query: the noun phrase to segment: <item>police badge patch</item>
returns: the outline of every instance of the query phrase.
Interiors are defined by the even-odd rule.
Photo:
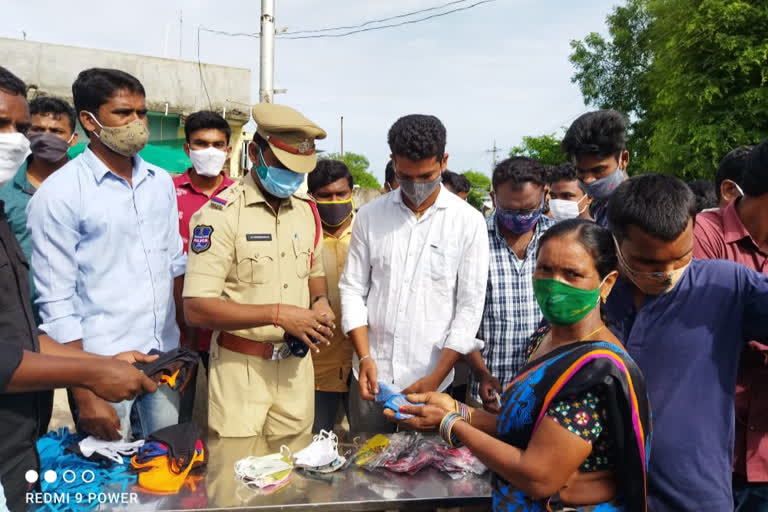
[[[193,228],[193,233],[191,238],[190,247],[193,252],[199,254],[209,249],[211,245],[211,238],[214,228],[209,225],[198,225]]]

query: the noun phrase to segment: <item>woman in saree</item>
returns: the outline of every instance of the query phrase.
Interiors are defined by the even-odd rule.
[[[454,445],[464,444],[492,471],[493,511],[505,512],[573,511],[577,512],[646,511],[646,472],[652,427],[643,375],[601,318],[599,302],[607,297],[617,277],[617,262],[614,244],[610,232],[581,218],[561,222],[549,229],[541,238],[534,276],[534,291],[547,325],[536,332],[530,340],[527,363],[501,396],[501,412],[497,415],[471,408],[439,392],[409,395],[409,401],[426,405],[405,406],[399,410],[415,416],[399,423],[416,430],[438,430],[447,442]],[[386,410],[387,417],[394,420],[394,412]]]

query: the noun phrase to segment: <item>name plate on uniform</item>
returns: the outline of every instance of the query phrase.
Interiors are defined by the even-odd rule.
[[[259,241],[272,241],[272,235],[270,234],[246,234],[246,240],[250,242]]]

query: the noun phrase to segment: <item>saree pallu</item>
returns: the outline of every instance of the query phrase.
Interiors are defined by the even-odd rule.
[[[643,376],[638,367],[626,352],[619,347],[606,342],[578,342],[561,347],[523,367],[502,396],[502,408],[498,417],[497,437],[511,445],[524,450],[544,417],[550,404],[590,390],[599,385],[605,389],[605,408],[614,443],[615,456],[614,473],[620,497],[608,503],[585,506],[561,504],[557,495],[545,500],[533,500],[495,473],[492,478],[494,512],[544,512],[548,511],[601,512],[646,512],[646,475],[651,439],[651,415]]]

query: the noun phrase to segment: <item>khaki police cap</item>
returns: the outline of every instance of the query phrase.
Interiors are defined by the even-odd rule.
[[[272,151],[278,159],[286,168],[299,173],[308,173],[315,169],[317,161],[317,156],[315,148],[315,139],[323,139],[327,136],[324,130],[295,110],[284,105],[261,103],[252,107],[252,114],[257,126],[257,133],[269,143]]]

